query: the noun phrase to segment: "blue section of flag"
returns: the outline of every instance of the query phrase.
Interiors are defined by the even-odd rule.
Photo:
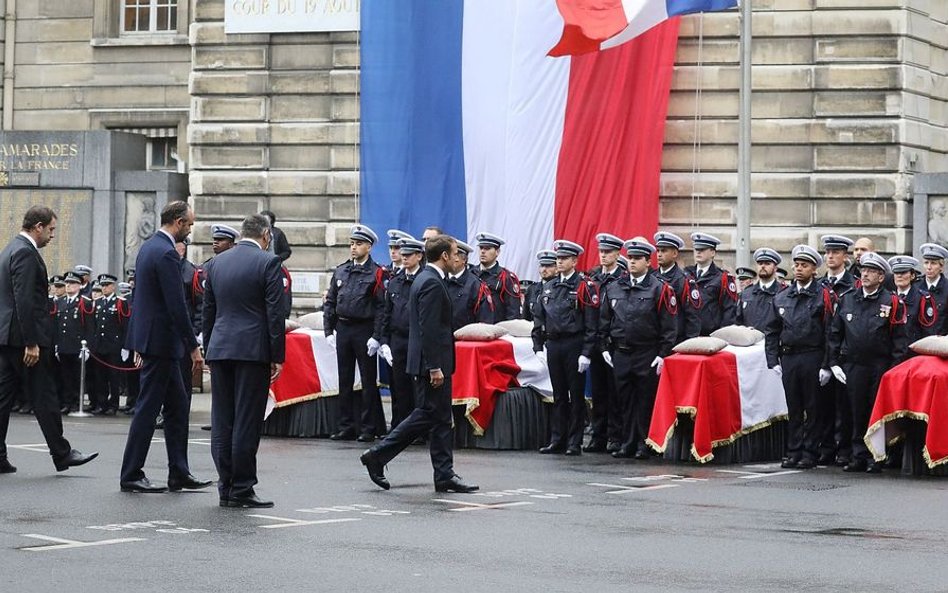
[[[467,234],[461,103],[461,63],[463,0],[415,0],[411,2],[379,1],[363,2],[361,12],[361,105],[360,220],[382,235],[389,228],[399,228],[418,237],[427,225],[439,225],[447,232],[463,239]],[[375,249],[379,261],[386,262],[384,240]]]
[[[702,12],[719,11],[728,9],[737,6],[737,0],[666,0],[667,15],[672,16]]]

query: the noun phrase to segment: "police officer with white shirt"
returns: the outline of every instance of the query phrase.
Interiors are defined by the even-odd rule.
[[[660,278],[673,288],[679,304],[679,312],[676,316],[678,327],[676,343],[688,338],[698,335],[700,321],[695,310],[680,306],[687,301],[687,294],[686,290],[688,286],[687,275],[679,262],[680,251],[685,248],[685,241],[676,234],[666,231],[659,231],[654,234],[653,238],[658,266],[656,271]]]
[[[921,245],[920,252],[923,262],[924,276],[917,282],[919,287],[930,294],[935,303],[937,319],[929,335],[945,335],[948,331],[948,286],[944,272],[945,262],[948,257],[948,249],[932,242]]]
[[[393,276],[399,272],[402,268],[402,257],[400,245],[399,243],[401,239],[409,239],[414,240],[414,237],[403,231],[396,229],[390,229],[387,231],[388,241],[388,246],[391,262],[388,268],[389,273]]]
[[[764,247],[754,251],[754,259],[757,264],[757,282],[741,291],[739,305],[737,311],[737,323],[764,331],[768,324],[773,314],[772,302],[775,295],[780,291],[782,287],[776,278],[776,268],[782,261],[782,257],[773,249]]]
[[[469,324],[477,322],[484,323],[494,323],[495,305],[489,286],[473,273],[472,269],[467,263],[468,256],[473,250],[472,246],[457,240],[458,251],[457,272],[446,274],[445,283],[452,305],[452,326],[454,330]]]
[[[539,250],[536,255],[540,280],[530,285],[524,293],[524,299],[522,316],[524,320],[533,321],[534,319],[533,312],[547,282],[556,277],[556,253],[551,250]]]
[[[577,260],[584,250],[580,245],[570,241],[559,240],[554,242],[553,249],[556,253],[559,276],[545,286],[534,311],[534,328],[532,334],[534,350],[540,358],[548,363],[554,399],[551,423],[551,438],[549,444],[540,449],[541,454],[562,453],[580,456],[585,422],[585,376],[590,364],[596,341],[597,310],[599,306],[598,290],[593,282],[583,277],[576,269]]]
[[[474,273],[490,288],[494,310],[494,323],[502,321],[520,318],[522,306],[519,279],[513,272],[501,266],[498,262],[501,246],[505,244],[504,239],[494,234],[485,232],[478,232],[474,238],[479,249],[480,266],[473,269]]]
[[[691,234],[694,252],[695,265],[686,268],[687,280],[686,303],[682,303],[686,313],[697,317],[698,323],[688,325],[689,337],[706,336],[718,329],[735,323],[738,296],[736,282],[733,276],[715,265],[714,260],[717,248],[721,242],[717,237],[706,233],[696,232]]]

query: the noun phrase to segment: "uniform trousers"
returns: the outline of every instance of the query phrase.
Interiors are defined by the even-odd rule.
[[[842,365],[847,381],[845,386],[849,397],[849,403],[851,411],[851,434],[852,460],[872,461],[872,456],[865,443],[864,438],[866,433],[882,375],[889,369],[889,361],[878,360],[861,362],[847,362]]]
[[[628,450],[633,449],[644,450],[658,386],[658,378],[655,368],[650,365],[658,355],[658,347],[635,347],[627,350],[615,350],[613,357],[614,372],[618,394],[618,399],[623,423],[622,448]]]
[[[841,458],[849,459],[851,455],[852,413],[850,407],[847,386],[832,378],[826,386],[819,388],[819,394],[817,404],[817,424],[815,428],[820,455],[836,455]]]
[[[823,350],[817,350],[810,352],[790,353],[784,354],[781,358],[782,377],[788,409],[787,457],[798,461],[802,459],[816,460],[819,454],[816,429],[818,415],[818,399],[820,395],[819,373],[823,360]]]
[[[411,412],[415,406],[414,384],[411,376],[406,373],[408,346],[407,338],[394,335],[389,344],[392,353],[393,363],[391,368],[390,383],[390,388],[392,403],[392,410],[391,429],[397,427]]]
[[[619,404],[614,374],[612,370],[602,357],[601,351],[597,348],[593,353],[589,370],[591,382],[592,394],[591,426],[592,432],[591,443],[621,442],[623,433],[623,421]]]
[[[431,386],[429,376],[413,376],[412,380],[415,394],[415,407],[404,421],[399,423],[382,441],[370,448],[384,466],[418,438],[427,436],[429,440],[429,447],[435,483],[446,481],[454,477],[453,462],[453,442],[452,387],[451,376],[446,374],[444,382],[438,389]]]
[[[28,403],[31,407],[46,441],[51,455],[54,459],[66,456],[71,450],[71,444],[64,438],[62,419],[52,371],[53,353],[52,348],[40,348],[39,362],[30,368],[23,364],[24,346],[0,346],[0,458],[6,458],[7,454],[5,443],[9,424],[9,416],[15,399],[21,394],[25,394]]]
[[[126,362],[122,361],[119,353],[109,353],[97,352],[93,354],[100,360],[91,359],[92,365],[96,367],[94,375],[93,396],[92,406],[103,410],[110,409],[114,410],[118,408],[123,378],[122,371],[109,367],[132,366]]]
[[[219,477],[219,493],[222,498],[248,496],[253,494],[253,487],[257,482],[257,468],[256,457],[263,425],[269,389],[270,367],[269,363],[227,360],[211,361],[212,393],[211,452]]]
[[[583,334],[567,337],[546,340],[549,369],[554,401],[551,417],[551,434],[550,445],[558,448],[567,447],[578,447],[582,445],[586,409],[585,394],[585,373],[578,372],[578,358],[582,354],[583,342]]]
[[[59,365],[60,381],[62,386],[61,397],[61,403],[68,406],[73,409],[78,409],[81,375],[81,361],[78,353],[67,353],[59,352]]]
[[[337,340],[336,344],[337,364],[339,380],[339,416],[338,431],[353,435],[358,434],[363,435],[378,436],[385,433],[385,421],[377,384],[377,357],[367,355],[367,341],[373,336],[374,326],[373,320],[357,321],[344,321],[340,320],[336,329]],[[356,365],[358,365],[362,386],[362,398],[356,396],[353,388]]]

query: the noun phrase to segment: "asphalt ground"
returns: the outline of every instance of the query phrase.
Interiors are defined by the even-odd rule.
[[[435,494],[427,450],[414,445],[386,468],[393,490],[381,491],[371,483],[357,458],[365,446],[321,440],[263,438],[259,455],[259,495],[277,503],[271,510],[219,508],[216,490],[152,495],[120,493],[118,477],[128,418],[65,419],[67,437],[82,451],[100,450],[99,460],[56,474],[33,417],[14,415],[8,440],[10,461],[20,468],[17,474],[0,475],[0,591],[20,593],[162,591],[586,591],[948,591],[948,481],[943,478],[907,478],[890,471],[878,476],[845,474],[836,468],[789,472],[773,464],[727,466],[624,460],[589,453],[577,458],[542,456],[532,452],[456,450],[455,468],[466,480],[481,485],[479,494]],[[192,471],[199,477],[216,478],[210,453],[206,410],[197,405],[192,417],[190,455]],[[158,431],[146,471],[152,479],[164,481],[166,458]]]

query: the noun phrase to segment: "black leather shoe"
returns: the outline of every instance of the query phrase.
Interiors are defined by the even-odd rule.
[[[112,408],[107,408],[102,411],[102,415],[105,416],[115,416],[116,414],[116,409]]]
[[[197,490],[205,488],[211,485],[214,482],[210,480],[200,480],[190,474],[181,478],[175,478],[169,477],[167,484],[168,490],[173,492],[183,490],[181,489],[193,490]]]
[[[6,458],[0,458],[0,474],[13,473],[17,472],[17,468],[11,464]]]
[[[843,467],[843,472],[866,472],[868,464],[865,460],[855,459],[857,460],[853,460]]]
[[[564,453],[565,450],[563,446],[559,445],[549,444],[539,449],[539,453],[544,454],[555,454]]]
[[[817,464],[812,458],[804,458],[799,461],[797,465],[797,469],[806,470],[815,468]]]
[[[619,449],[611,453],[612,457],[617,458],[630,458],[634,457],[634,453],[631,448],[625,447],[620,447]]]
[[[835,465],[835,455],[825,453],[820,455],[817,459],[816,464],[819,466],[828,466]]]
[[[335,433],[330,436],[330,440],[339,441],[348,441],[355,440],[356,436],[354,433],[344,431],[340,431]]]
[[[781,463],[781,468],[788,469],[795,469],[799,466],[800,460],[793,458],[785,458]]]
[[[850,458],[848,457],[842,456],[838,456],[835,461],[835,465],[839,467],[844,467],[850,463]]]
[[[375,438],[375,436],[370,434],[362,434],[357,437],[356,441],[363,443],[369,443],[374,442]]]
[[[883,464],[875,462],[871,462],[867,464],[866,473],[873,474],[877,474],[882,473],[883,469]]]
[[[54,458],[54,464],[57,471],[65,471],[71,467],[80,466],[93,460],[98,456],[98,452],[94,452],[89,454],[84,454],[73,448],[66,456],[59,458]]]
[[[210,431],[212,430],[212,426],[209,424],[205,425],[202,425],[201,428],[202,431]]]
[[[135,410],[134,408],[130,408],[123,412],[123,413],[128,416],[132,416],[135,414]]]
[[[235,497],[230,497],[228,501],[228,506],[232,508],[272,508],[275,504],[271,501],[266,501],[262,500],[255,494],[250,494],[250,495]]]
[[[18,412],[19,414],[24,415],[29,415],[33,414],[33,410],[31,406],[24,406],[26,407],[21,407]]]
[[[583,453],[579,446],[570,446],[565,450],[564,454],[567,456],[579,456]]]
[[[584,452],[593,453],[601,453],[606,452],[606,444],[601,441],[591,440],[583,449]]]
[[[644,445],[637,448],[635,453],[634,458],[638,460],[644,460],[649,459],[650,455],[649,451]]]
[[[120,482],[120,488],[122,492],[143,493],[162,493],[166,491],[166,487],[158,484],[152,483],[147,477],[143,477],[142,479],[134,481]]]
[[[229,497],[220,497],[219,502],[219,506],[222,507],[230,507],[232,499]]]
[[[620,442],[616,441],[608,441],[606,448],[606,452],[613,453],[620,450],[622,446]]]
[[[427,439],[424,437],[417,437],[412,443],[412,445],[420,446],[424,446],[428,444]]]
[[[360,457],[361,463],[365,466],[371,481],[384,490],[390,490],[390,483],[384,475],[384,467],[374,452],[368,448]]]
[[[60,413],[64,415],[69,413],[71,408],[67,405],[62,405],[60,408]]]
[[[459,476],[455,475],[448,480],[435,483],[435,491],[441,493],[447,492],[464,493],[468,493],[478,491],[480,486],[468,484],[465,484]]]

